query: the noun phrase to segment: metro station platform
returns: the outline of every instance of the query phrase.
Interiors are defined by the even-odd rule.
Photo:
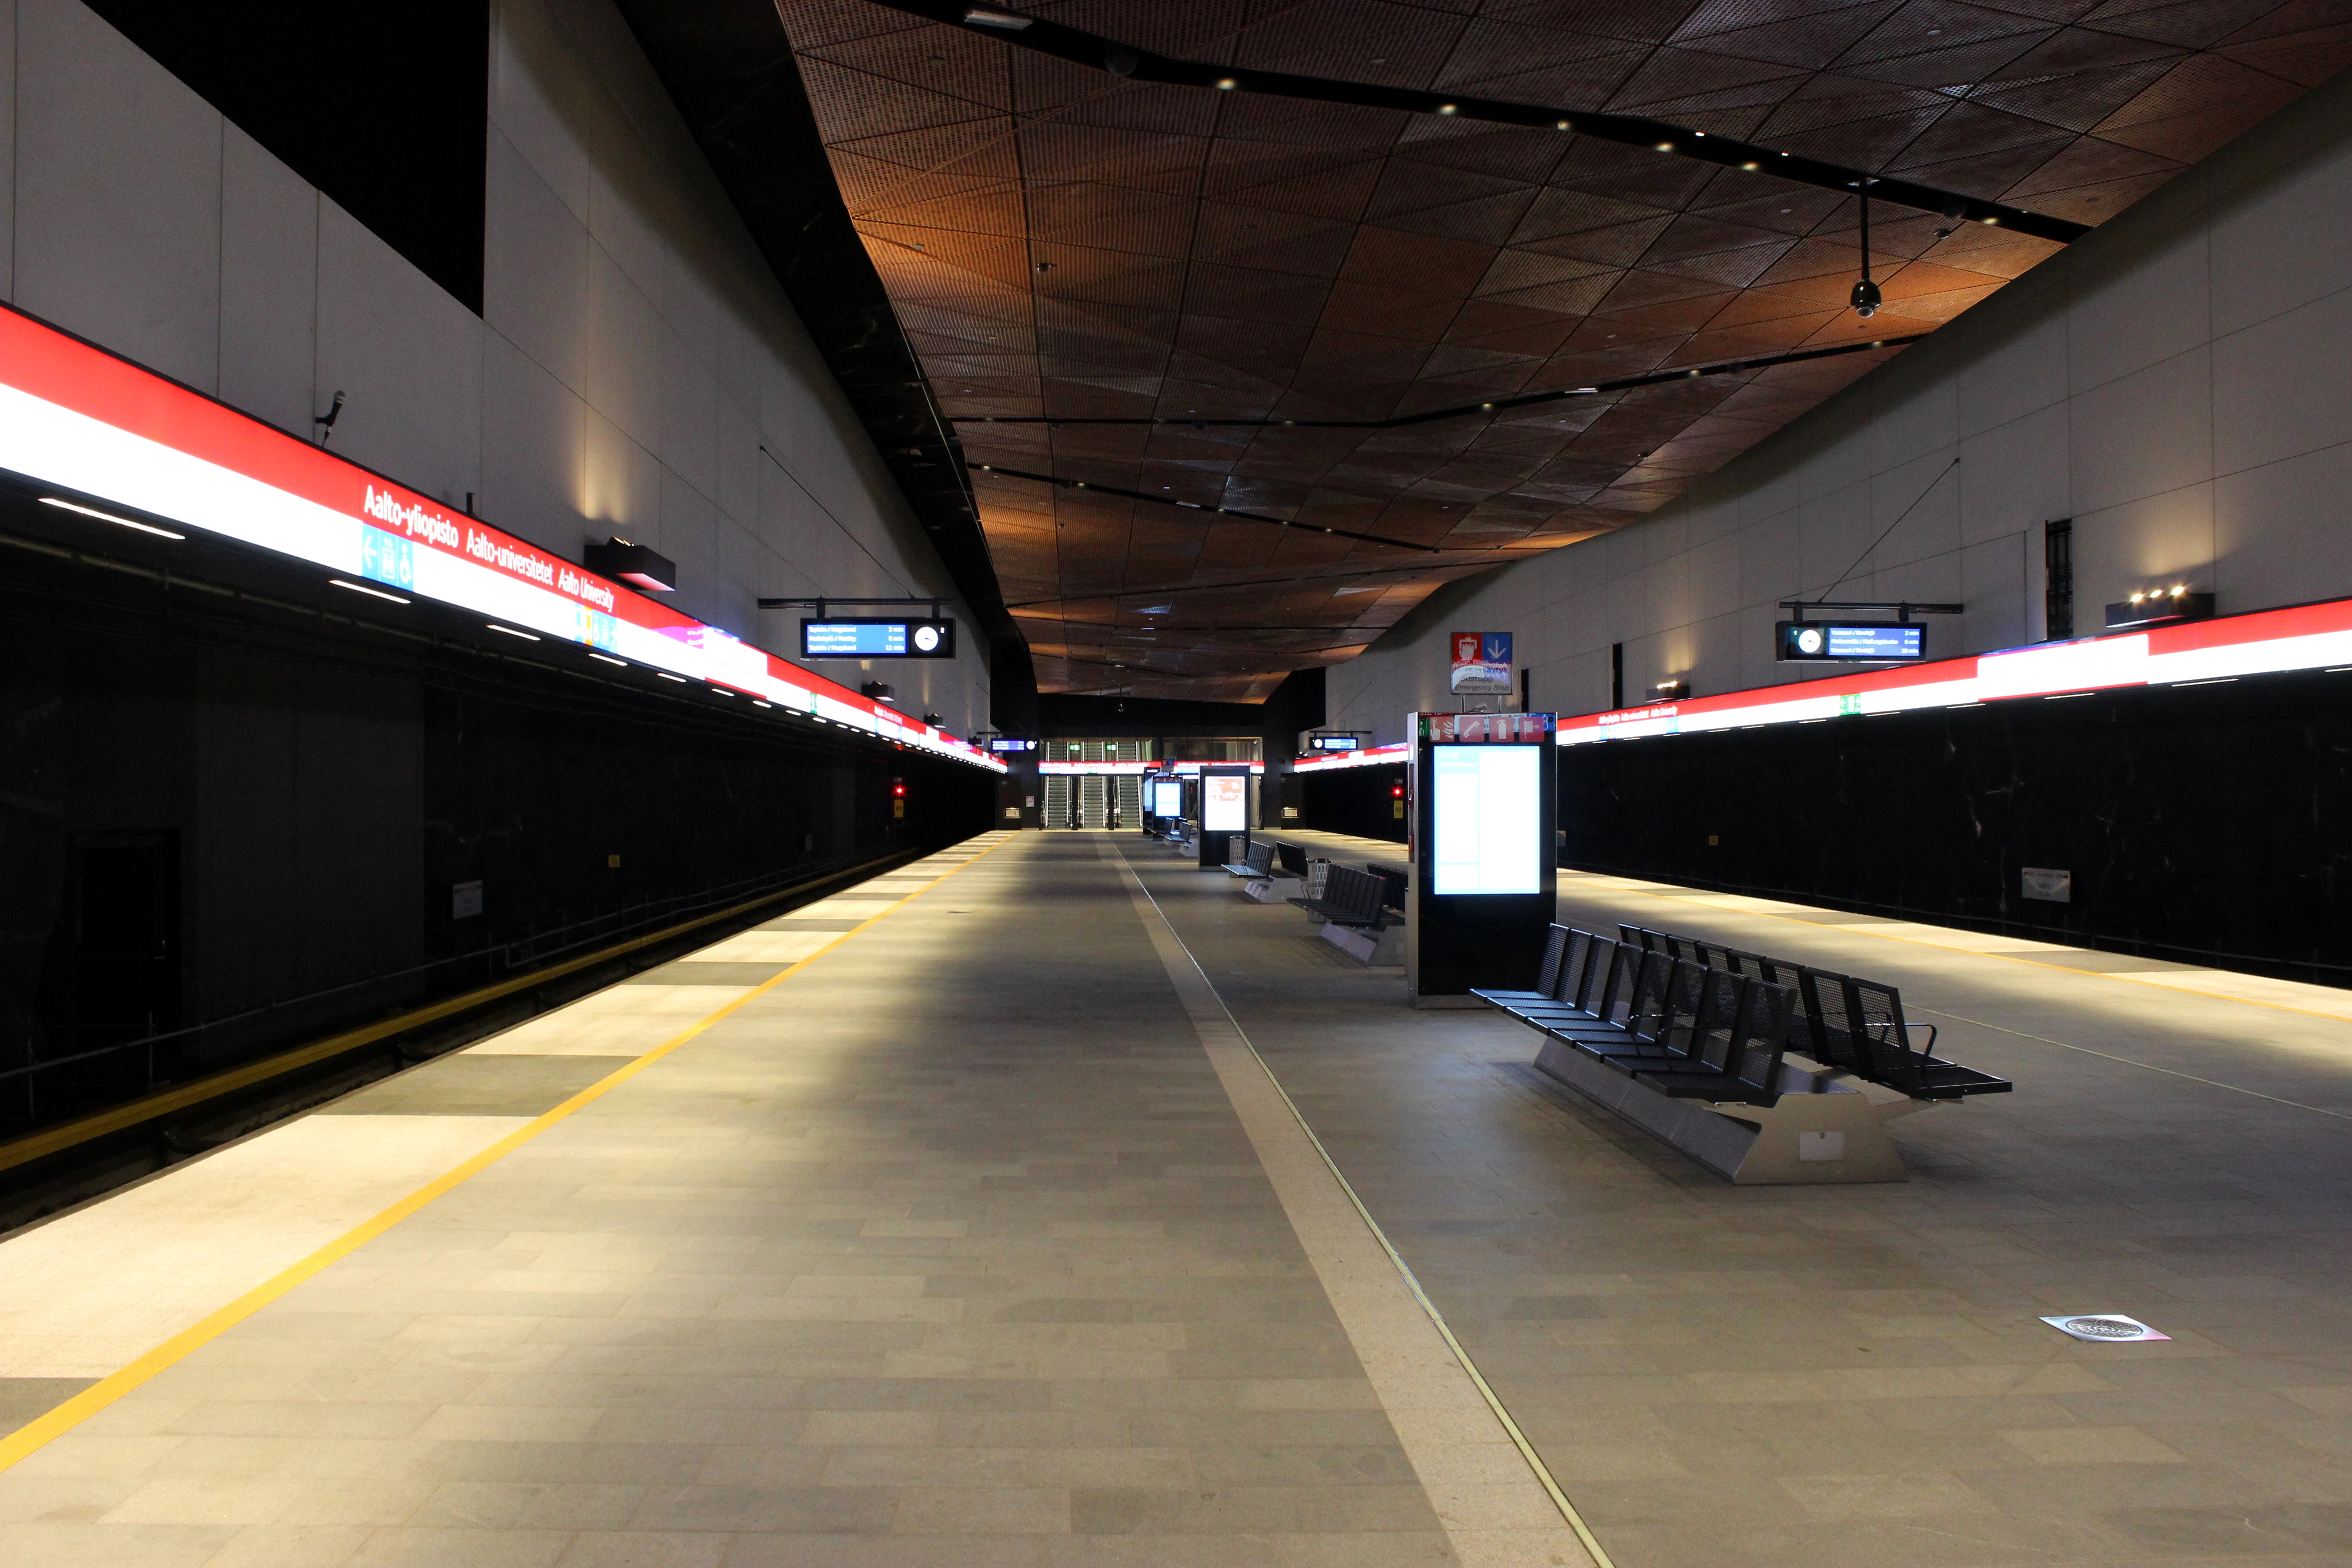
[[[1608,878],[1563,874],[1563,918],[1682,930],[1895,981],[1955,1057],[2016,1079],[2016,1093],[1909,1116],[1895,1128],[1915,1178],[1891,1186],[1734,1188],[1533,1072],[1534,1037],[1496,1014],[1405,1009],[1397,972],[1358,967],[1280,902],[1259,905],[1135,833],[992,834],[856,888],[0,1241],[1,1561],[40,1564],[1253,1564],[1987,1565],[2352,1562],[2352,1287],[2344,1198],[2352,1181],[2352,999],[2343,993]],[[2037,1320],[2063,1312],[2130,1312],[2172,1337],[2154,1344],[2078,1344]]]

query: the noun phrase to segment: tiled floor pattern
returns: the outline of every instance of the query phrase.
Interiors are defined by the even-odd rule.
[[[1140,857],[1142,876],[1245,1028],[1612,1552],[1624,1567],[2069,1564],[2352,1564],[2352,1035],[2330,994],[2264,982],[2231,996],[2231,977],[2188,990],[2103,972],[2075,950],[1983,951],[2030,945],[1786,906],[1745,910],[1689,889],[1564,877],[1563,918],[1603,929],[1633,920],[1896,982],[1913,1016],[1943,1025],[1946,1054],[2015,1079],[2017,1093],[1927,1111],[1895,1124],[1916,1179],[1882,1188],[1733,1189],[1529,1072],[1534,1036],[1500,1016],[1403,1010],[1399,975],[1326,959],[1295,910],[1245,901],[1225,881]],[[2169,1344],[2080,1345],[2035,1321],[2076,1310],[2132,1312],[2175,1337]]]
[[[145,1563],[1366,1563],[1447,1562],[1448,1476],[1417,1476],[1358,1349],[1411,1364],[1403,1324],[1350,1338],[1352,1279],[1300,1242],[1291,1177],[1234,1103],[1097,835],[1034,835],[958,874],[0,1478],[0,1562]],[[1357,969],[1296,914],[1122,837],[1140,879],[1621,1565],[2352,1564],[2352,1296],[2344,1245],[2352,1037],[2309,987],[2234,997],[2231,978],[2163,989],[2084,954],[1782,906],[1758,910],[1660,885],[1564,879],[1568,918],[1664,925],[1895,981],[1954,1056],[2016,1078],[2020,1092],[1900,1122],[1915,1181],[1884,1188],[1731,1189],[1528,1071],[1533,1037],[1490,1016],[1404,1010],[1397,972]],[[1,1246],[0,1429],[162,1324],[106,1315],[235,1288],[247,1257],[377,1197],[227,1162],[233,1149]],[[697,955],[257,1139],[470,1139],[507,1127],[777,973],[777,960]],[[2058,1310],[2128,1310],[2176,1336],[2168,1345],[2079,1346],[2033,1321]],[[52,1231],[107,1259],[95,1294],[43,1294],[75,1273],[16,1250]],[[856,919],[811,908],[761,934],[840,933]]]
[[[1559,1504],[1525,1458],[1524,1438],[1507,1423],[1429,1313],[1296,1112],[1109,834],[1097,837],[1097,849],[1118,862],[1169,982],[1232,1102],[1286,1214],[1459,1559],[1472,1568],[1570,1564],[1585,1568],[1594,1562]]]
[[[772,988],[751,995],[683,975],[614,990],[291,1125],[330,1141],[390,1123],[468,1128],[483,1105],[527,1109],[675,1030],[716,993],[742,1004],[699,1035],[0,1475],[0,1561],[41,1563],[603,1563],[1356,1565],[1449,1563],[1447,1541],[1117,875],[1084,837],[1030,836],[967,867]],[[436,1079],[464,1113],[418,1113]],[[191,1211],[179,1227],[201,1248],[207,1221]]]

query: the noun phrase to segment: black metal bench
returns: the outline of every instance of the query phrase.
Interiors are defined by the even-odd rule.
[[[1275,847],[1271,841],[1247,842],[1244,858],[1238,861],[1225,863],[1222,868],[1230,874],[1252,879],[1270,877]]]
[[[1309,858],[1305,847],[1286,841],[1276,841],[1276,864],[1279,873],[1304,879],[1308,876]]]
[[[1369,871],[1332,863],[1328,868],[1321,895],[1314,898],[1291,897],[1286,901],[1319,920],[1349,929],[1379,931],[1386,922],[1382,879]]]
[[[1935,1056],[1936,1027],[1906,1021],[1897,988],[1699,941],[1628,925],[1616,943],[1556,925],[1536,992],[1479,991],[1477,994],[1538,1029],[1633,1060],[1655,1050],[1679,1056],[1698,1050],[1697,1065],[1673,1067],[1655,1085],[1670,1094],[1706,1095],[1724,1086],[1726,1072],[1749,1094],[1764,1093],[1786,1051],[1794,1049],[1823,1067],[1928,1101],[2012,1090],[2011,1081]],[[1708,1012],[1706,1040],[1688,1049],[1661,1043],[1664,1015],[1685,1003],[1693,1016]],[[1688,978],[1676,992],[1671,976],[1684,969],[1721,977],[1703,998],[1690,994]],[[1725,998],[1759,988],[1785,997],[1734,1004]],[[1741,1005],[1751,1016],[1738,1031],[1727,1022]],[[1738,1064],[1727,1038],[1739,1039]]]

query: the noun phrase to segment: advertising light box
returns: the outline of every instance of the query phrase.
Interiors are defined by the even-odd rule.
[[[1151,816],[1166,818],[1177,818],[1182,816],[1184,786],[1181,779],[1154,779],[1148,782],[1150,798],[1147,809]]]
[[[1440,744],[1432,747],[1432,891],[1437,895],[1526,894],[1541,891],[1544,852],[1539,749],[1528,745]]]
[[[1201,827],[1207,833],[1239,833],[1247,831],[1248,779],[1245,775],[1207,774],[1202,778]]]
[[[802,657],[810,658],[951,658],[956,656],[953,621],[860,617],[821,619],[804,619],[802,623]]]

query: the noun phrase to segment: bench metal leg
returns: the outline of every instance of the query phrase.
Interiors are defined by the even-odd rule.
[[[1903,1182],[1909,1174],[1885,1125],[1897,1117],[1922,1109],[1924,1103],[1872,1083],[1833,1082],[1824,1093],[1784,1093],[1771,1108],[1672,1098],[1589,1057],[1563,1041],[1547,1040],[1534,1064],[1542,1073],[1664,1141],[1688,1157],[1738,1184],[1814,1184]]]

